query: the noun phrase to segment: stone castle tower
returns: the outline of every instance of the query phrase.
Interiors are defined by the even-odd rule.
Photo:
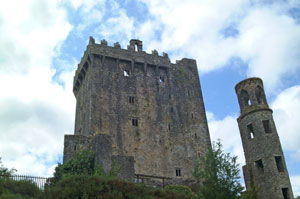
[[[240,117],[237,119],[239,127],[246,160],[246,164],[243,168],[245,182],[247,190],[253,189],[255,185],[257,189],[258,199],[294,199],[293,194],[284,156],[273,118],[271,110],[268,105],[265,94],[262,80],[258,78],[249,78],[238,83],[235,87],[240,108]]]
[[[107,170],[111,166],[112,160],[116,160],[125,169],[122,174],[127,178],[131,177],[133,173],[149,175],[171,177],[173,181],[180,184],[188,182],[192,177],[192,172],[196,158],[205,154],[207,150],[211,145],[204,105],[197,67],[195,60],[185,58],[173,64],[165,52],[161,57],[155,49],[150,55],[143,50],[142,41],[132,39],[126,49],[122,49],[118,43],[108,47],[106,40],[102,40],[100,44],[96,44],[92,36],[86,50],[78,66],[74,79],[73,91],[77,101],[76,108],[75,130],[74,135],[66,135],[64,147],[64,162],[75,155],[76,151],[87,147],[95,151],[97,161]]]

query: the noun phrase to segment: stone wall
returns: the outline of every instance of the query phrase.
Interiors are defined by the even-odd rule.
[[[170,177],[174,178],[174,182],[178,183],[190,180],[196,158],[204,155],[211,145],[196,62],[192,59],[182,59],[174,64],[170,62],[167,53],[160,57],[155,49],[150,55],[142,50],[142,42],[138,40],[131,40],[128,49],[122,49],[117,42],[112,48],[104,41],[97,45],[92,37],[75,74],[73,91],[77,100],[75,126],[75,135],[91,136],[101,134],[111,136],[111,156],[133,156],[135,163],[135,173],[141,174]],[[180,176],[175,175],[179,168]]]

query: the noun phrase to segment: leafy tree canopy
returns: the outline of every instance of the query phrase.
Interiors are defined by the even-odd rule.
[[[239,199],[243,188],[238,181],[240,177],[239,174],[239,170],[237,160],[237,156],[231,157],[229,153],[224,153],[222,149],[222,145],[218,139],[218,142],[214,143],[212,149],[209,149],[206,155],[202,158],[197,160],[196,165],[193,172],[193,175],[195,178],[201,185],[198,192],[200,198],[211,199]]]
[[[50,185],[54,185],[63,178],[68,176],[85,175],[89,175],[89,176],[93,175],[102,176],[113,177],[117,177],[119,173],[120,169],[120,166],[116,168],[116,164],[117,163],[113,162],[112,167],[109,173],[107,174],[105,173],[103,169],[95,160],[94,152],[87,150],[81,150],[76,154],[75,158],[71,159],[65,163],[64,164],[60,164],[60,162],[56,168],[55,167],[54,177],[50,180]]]
[[[0,156],[0,176],[9,176],[13,174],[18,170],[14,169],[9,169],[5,167],[4,166],[2,163],[1,159],[2,159]]]

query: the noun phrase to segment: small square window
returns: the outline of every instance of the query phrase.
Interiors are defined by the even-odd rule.
[[[264,167],[263,163],[261,159],[260,159],[256,161],[255,160],[255,165],[257,168],[259,172],[260,173],[262,173],[260,174],[264,173]]]
[[[160,76],[159,82],[160,81],[161,82],[165,82],[165,80],[164,76]]]
[[[283,163],[282,158],[281,156],[275,156],[275,160],[278,171],[279,172],[283,172],[284,171],[284,167]]]
[[[251,139],[253,139],[255,136],[253,128],[253,125],[252,124],[248,124],[247,127],[248,138]]]
[[[138,126],[138,120],[136,119],[132,119],[132,126]]]
[[[181,169],[180,168],[176,168],[175,170],[176,172],[176,176],[181,176]]]
[[[262,121],[265,132],[266,133],[272,133],[270,126],[270,124],[269,120],[264,120]]]
[[[288,188],[282,188],[282,192],[283,196],[284,199],[290,199],[289,194]]]
[[[130,73],[129,74],[129,70],[124,70],[124,75],[125,77],[129,77]]]
[[[134,104],[135,102],[135,97],[133,96],[129,96],[129,103]]]

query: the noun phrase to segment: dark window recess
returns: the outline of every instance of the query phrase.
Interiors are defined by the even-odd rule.
[[[164,76],[160,76],[159,82],[160,81],[161,82],[165,82],[165,80]]]
[[[190,91],[188,89],[187,94],[189,97],[190,95]]]
[[[138,126],[138,120],[136,119],[132,119],[132,125],[134,126]]]
[[[256,161],[255,160],[255,165],[260,173],[264,173],[264,166],[262,160],[261,159]]]
[[[171,127],[170,123],[169,125],[168,123],[168,129],[170,132]]]
[[[288,188],[282,188],[282,192],[283,196],[284,199],[290,199],[289,194],[289,192]]]
[[[250,106],[251,104],[251,102],[247,91],[243,90],[242,90],[240,94],[240,97],[242,102],[244,106]]]
[[[194,114],[192,112],[191,117],[192,118],[194,118]]]
[[[262,121],[265,132],[266,133],[272,133],[269,120],[264,120]]]
[[[129,96],[129,103],[130,103],[134,104],[135,102],[135,97],[131,96]]]
[[[128,70],[124,70],[124,75],[125,77],[129,77],[129,73],[130,74]]]
[[[275,159],[278,171],[281,172],[285,171],[284,170],[284,166],[283,164],[282,157],[280,156],[275,156]]]
[[[197,134],[195,133],[194,135],[197,140]]]
[[[74,151],[76,151],[76,145],[74,145]]]
[[[169,99],[171,99],[171,94],[169,94]]]
[[[170,112],[173,112],[174,110],[172,106],[170,109]]]
[[[176,176],[181,176],[181,169],[179,168],[174,169],[176,170]]]
[[[252,124],[248,124],[247,126],[247,130],[249,139],[253,139],[255,136],[253,129],[253,125]]]

